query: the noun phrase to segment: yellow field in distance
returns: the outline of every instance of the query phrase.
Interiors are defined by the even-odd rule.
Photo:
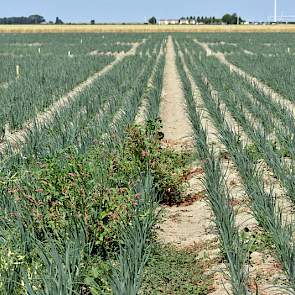
[[[295,25],[283,24],[285,25],[213,25],[132,25],[128,24],[124,25],[115,25],[109,24],[111,25],[0,25],[0,33],[48,33],[79,32],[83,33],[92,32],[141,32],[295,32]]]

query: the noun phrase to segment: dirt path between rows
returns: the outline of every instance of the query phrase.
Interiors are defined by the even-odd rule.
[[[37,128],[42,128],[48,124],[50,124],[54,118],[56,114],[60,112],[60,110],[67,106],[70,102],[75,100],[78,95],[84,91],[95,82],[98,78],[107,73],[116,65],[121,62],[124,58],[128,56],[135,55],[138,47],[146,41],[144,40],[138,43],[134,43],[131,49],[123,55],[117,56],[114,61],[107,65],[103,69],[91,76],[86,80],[75,87],[69,92],[63,96],[57,101],[52,104],[47,110],[43,112],[38,114],[34,119],[29,121],[24,124],[23,128],[15,132],[6,135],[5,139],[0,145],[0,154],[4,152],[7,146],[11,146],[15,151],[19,150],[26,141],[27,134],[37,126]]]
[[[182,90],[180,78],[177,69],[175,58],[175,52],[171,35],[168,37],[167,46],[166,59],[164,71],[164,76],[162,98],[160,106],[160,117],[162,120],[163,126],[164,140],[167,144],[171,144],[176,148],[182,148],[186,145],[192,145],[193,141],[192,139],[193,133],[189,119],[186,110],[184,94]]]
[[[165,207],[163,213],[163,220],[158,226],[157,234],[160,242],[172,244],[179,248],[189,248],[204,249],[209,248],[218,243],[218,238],[215,226],[212,220],[213,217],[210,208],[204,198],[204,188],[202,183],[203,171],[197,164],[192,166],[192,171],[195,171],[189,181],[189,187],[186,194],[197,197],[195,202],[181,206]],[[186,111],[185,98],[175,60],[176,56],[171,35],[169,36],[167,44],[166,61],[164,71],[164,79],[161,105],[160,106],[160,116],[162,120],[164,137],[163,144],[164,146],[178,150],[194,150],[193,131]]]
[[[205,52],[206,52],[207,56],[214,56],[222,63],[229,67],[230,71],[234,72],[248,81],[255,87],[267,96],[268,96],[275,101],[281,104],[289,110],[293,115],[295,118],[295,104],[285,98],[270,87],[255,77],[249,74],[240,68],[228,61],[223,53],[219,52],[215,52],[211,49],[210,48],[207,43],[205,43],[201,42],[196,39],[195,38],[195,43],[202,47]]]
[[[164,76],[162,96],[162,100],[160,106],[160,117],[162,120],[164,137],[163,144],[169,148],[173,148],[178,150],[193,149],[193,131],[186,111],[185,98],[176,65],[175,56],[175,52],[171,35],[169,36],[167,43],[166,58],[164,72]],[[182,247],[190,246],[197,242],[201,241],[210,231],[210,214],[206,202],[196,202],[191,205],[183,208],[175,206],[165,208],[165,221],[160,225],[159,238],[163,243],[172,243]],[[196,188],[196,193],[202,194],[203,190],[199,179],[194,178],[192,181]]]

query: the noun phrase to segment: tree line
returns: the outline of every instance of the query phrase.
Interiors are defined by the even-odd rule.
[[[31,15],[28,17],[8,17],[0,18],[0,24],[40,24],[44,22],[45,22],[45,20],[43,16],[37,15]]]
[[[40,15],[31,15],[27,17],[8,17],[0,18],[0,24],[40,24],[45,22],[46,21],[44,17]],[[55,22],[50,21],[49,23],[51,24],[55,23],[56,24],[63,24],[63,21],[58,17],[57,16]]]
[[[190,21],[195,21],[196,23],[205,24],[223,24],[221,23],[229,24],[233,24],[242,23],[246,21],[244,20],[235,13],[231,14],[226,14],[221,18],[217,18],[213,16],[208,17],[206,16],[198,16],[182,17],[178,20],[182,21],[185,20],[192,22]],[[149,23],[152,24],[156,24],[157,22],[156,18],[154,17],[153,17],[149,19]]]

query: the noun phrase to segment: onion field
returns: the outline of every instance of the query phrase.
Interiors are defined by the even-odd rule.
[[[0,294],[60,295],[81,294],[106,294],[125,295],[148,294],[231,294],[235,295],[258,294],[295,294],[295,242],[294,238],[295,172],[295,101],[293,96],[295,72],[295,37],[290,33],[48,33],[16,34],[0,34]]]

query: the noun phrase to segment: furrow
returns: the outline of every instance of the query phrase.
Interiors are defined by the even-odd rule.
[[[201,42],[194,38],[194,42],[203,48],[203,49],[206,53],[207,56],[214,56],[222,63],[229,67],[230,71],[237,73],[239,75],[244,78],[248,81],[255,87],[259,90],[261,90],[264,94],[268,96],[275,101],[280,103],[290,111],[291,111],[294,117],[295,117],[295,105],[291,102],[283,97],[283,96],[276,92],[270,87],[255,77],[247,73],[235,65],[228,61],[223,53],[219,52],[217,53],[210,49],[207,43],[205,43]]]
[[[72,101],[74,101],[77,96],[84,91],[89,87],[100,77],[104,75],[110,71],[115,65],[121,62],[124,58],[135,54],[138,47],[146,41],[144,40],[140,43],[134,43],[131,49],[123,55],[118,57],[111,63],[105,67],[100,71],[90,77],[85,81],[78,85],[68,93],[52,104],[46,111],[39,114],[31,121],[26,123],[21,130],[8,134],[5,139],[0,145],[0,154],[4,152],[7,147],[12,147],[13,150],[18,150],[26,141],[27,135],[34,127],[41,128],[51,123],[55,116],[57,114]]]

